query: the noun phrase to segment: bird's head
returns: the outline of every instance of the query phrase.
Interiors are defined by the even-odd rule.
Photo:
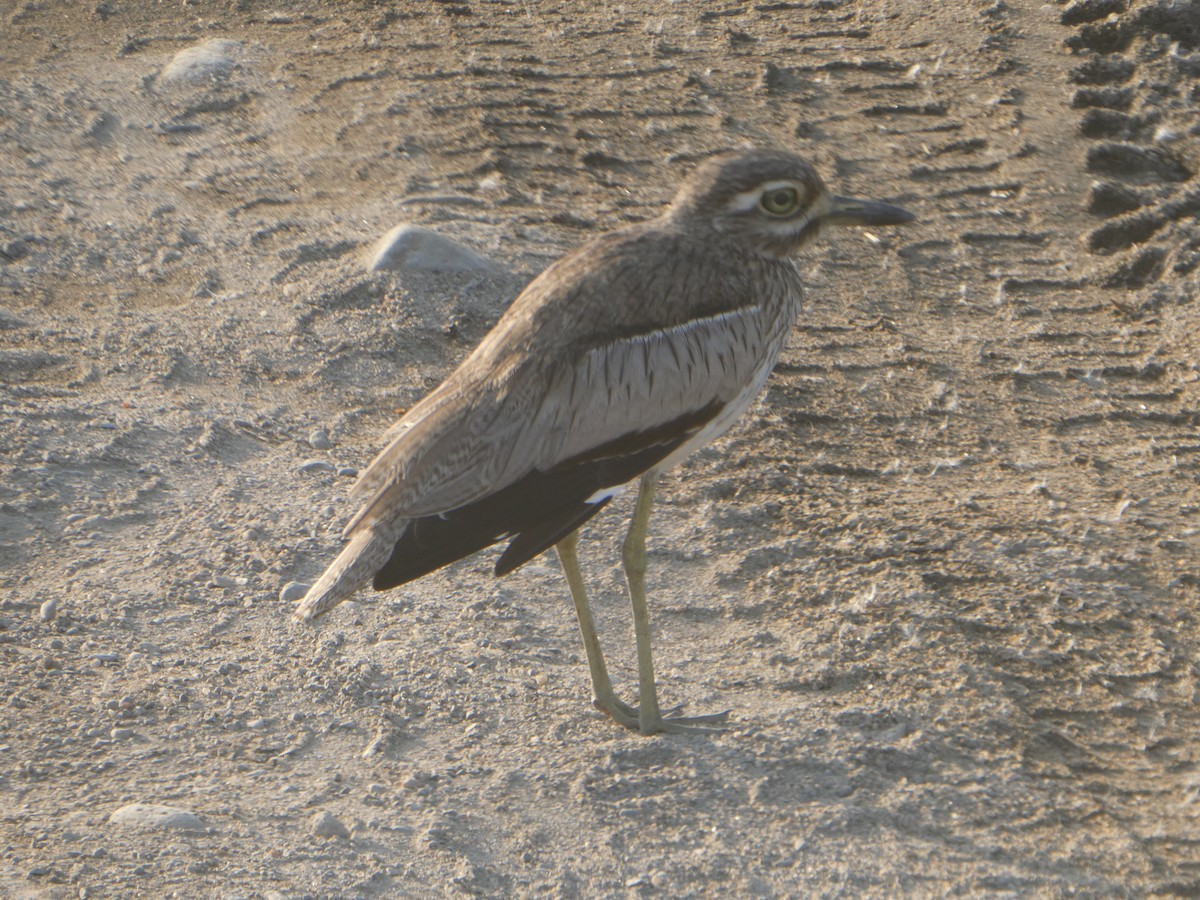
[[[819,234],[823,225],[899,225],[910,221],[915,217],[903,209],[880,202],[831,195],[813,167],[802,157],[779,150],[749,150],[717,155],[703,162],[681,186],[666,214],[670,218],[705,223],[729,239],[741,241],[759,253],[779,258],[790,255]]]

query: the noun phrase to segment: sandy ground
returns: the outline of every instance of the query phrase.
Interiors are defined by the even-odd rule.
[[[392,4],[30,0],[0,7],[0,894],[16,897],[733,896],[1197,896],[1200,892],[1200,300],[1200,88],[1200,7],[1180,0],[1087,0],[1075,3],[875,0],[739,3],[429,0]],[[558,566],[545,556],[499,582],[485,553],[392,593],[362,596],[313,628],[291,623],[282,587],[312,580],[337,551],[353,473],[373,456],[385,427],[460,361],[532,274],[589,235],[656,214],[685,173],[708,152],[749,143],[782,145],[809,154],[836,190],[904,204],[921,218],[904,229],[836,234],[803,257],[811,303],[756,413],[667,478],[654,521],[650,578],[661,694],[694,712],[731,709],[730,727],[715,736],[639,738],[590,709],[586,666]],[[589,527],[582,552],[619,690],[632,696],[632,644],[618,561],[628,497]],[[368,274],[363,259],[376,238],[401,221],[431,226],[496,262],[493,275]],[[176,55],[211,40],[226,63],[213,77],[181,78]],[[155,829],[109,818],[132,802],[185,810]]]

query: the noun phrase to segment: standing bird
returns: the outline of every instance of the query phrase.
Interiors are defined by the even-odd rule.
[[[371,580],[376,591],[396,587],[503,540],[509,540],[494,569],[499,577],[555,546],[570,589],[588,658],[595,705],[618,723],[645,734],[701,730],[725,715],[685,717],[659,709],[653,669],[645,584],[645,536],[659,475],[729,429],[759,395],[801,309],[802,284],[792,253],[817,236],[823,225],[898,225],[912,220],[912,214],[893,206],[831,195],[812,166],[800,156],[776,150],[751,150],[714,156],[695,169],[661,217],[605,234],[561,258],[531,282],[469,357],[391,429],[396,436],[368,467],[352,491],[365,502],[344,530],[349,543],[298,605],[297,619],[315,620]],[[633,612],[639,676],[639,705],[632,706],[617,699],[606,669],[577,559],[578,530],[627,483],[641,479],[633,517],[623,545],[623,561]]]

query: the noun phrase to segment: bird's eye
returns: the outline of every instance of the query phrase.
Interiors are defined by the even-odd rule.
[[[779,216],[787,215],[795,210],[799,204],[799,195],[797,190],[792,187],[773,188],[763,193],[760,202],[762,209],[770,215]]]

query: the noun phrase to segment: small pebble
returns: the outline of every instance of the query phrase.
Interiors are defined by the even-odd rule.
[[[53,620],[56,616],[58,608],[58,598],[51,598],[41,604],[39,611],[40,617],[42,621],[47,622]]]
[[[280,591],[279,597],[281,602],[290,603],[297,602],[305,596],[309,589],[310,585],[303,583],[292,581],[284,585]]]
[[[309,435],[308,440],[309,445],[318,450],[327,450],[332,448],[333,444],[329,437],[328,433],[323,429],[316,429]]]
[[[335,472],[335,467],[327,461],[313,459],[305,462],[299,466],[298,470],[302,473],[320,473]]]
[[[28,246],[21,240],[15,240],[0,246],[0,255],[11,261],[19,260],[28,254],[29,250]],[[11,314],[0,310],[0,328],[9,328],[15,326],[3,324],[7,321],[11,321]]]
[[[350,832],[343,823],[327,811],[322,811],[313,817],[310,827],[310,833],[315,836],[322,837],[334,837],[346,839],[350,838]]]

